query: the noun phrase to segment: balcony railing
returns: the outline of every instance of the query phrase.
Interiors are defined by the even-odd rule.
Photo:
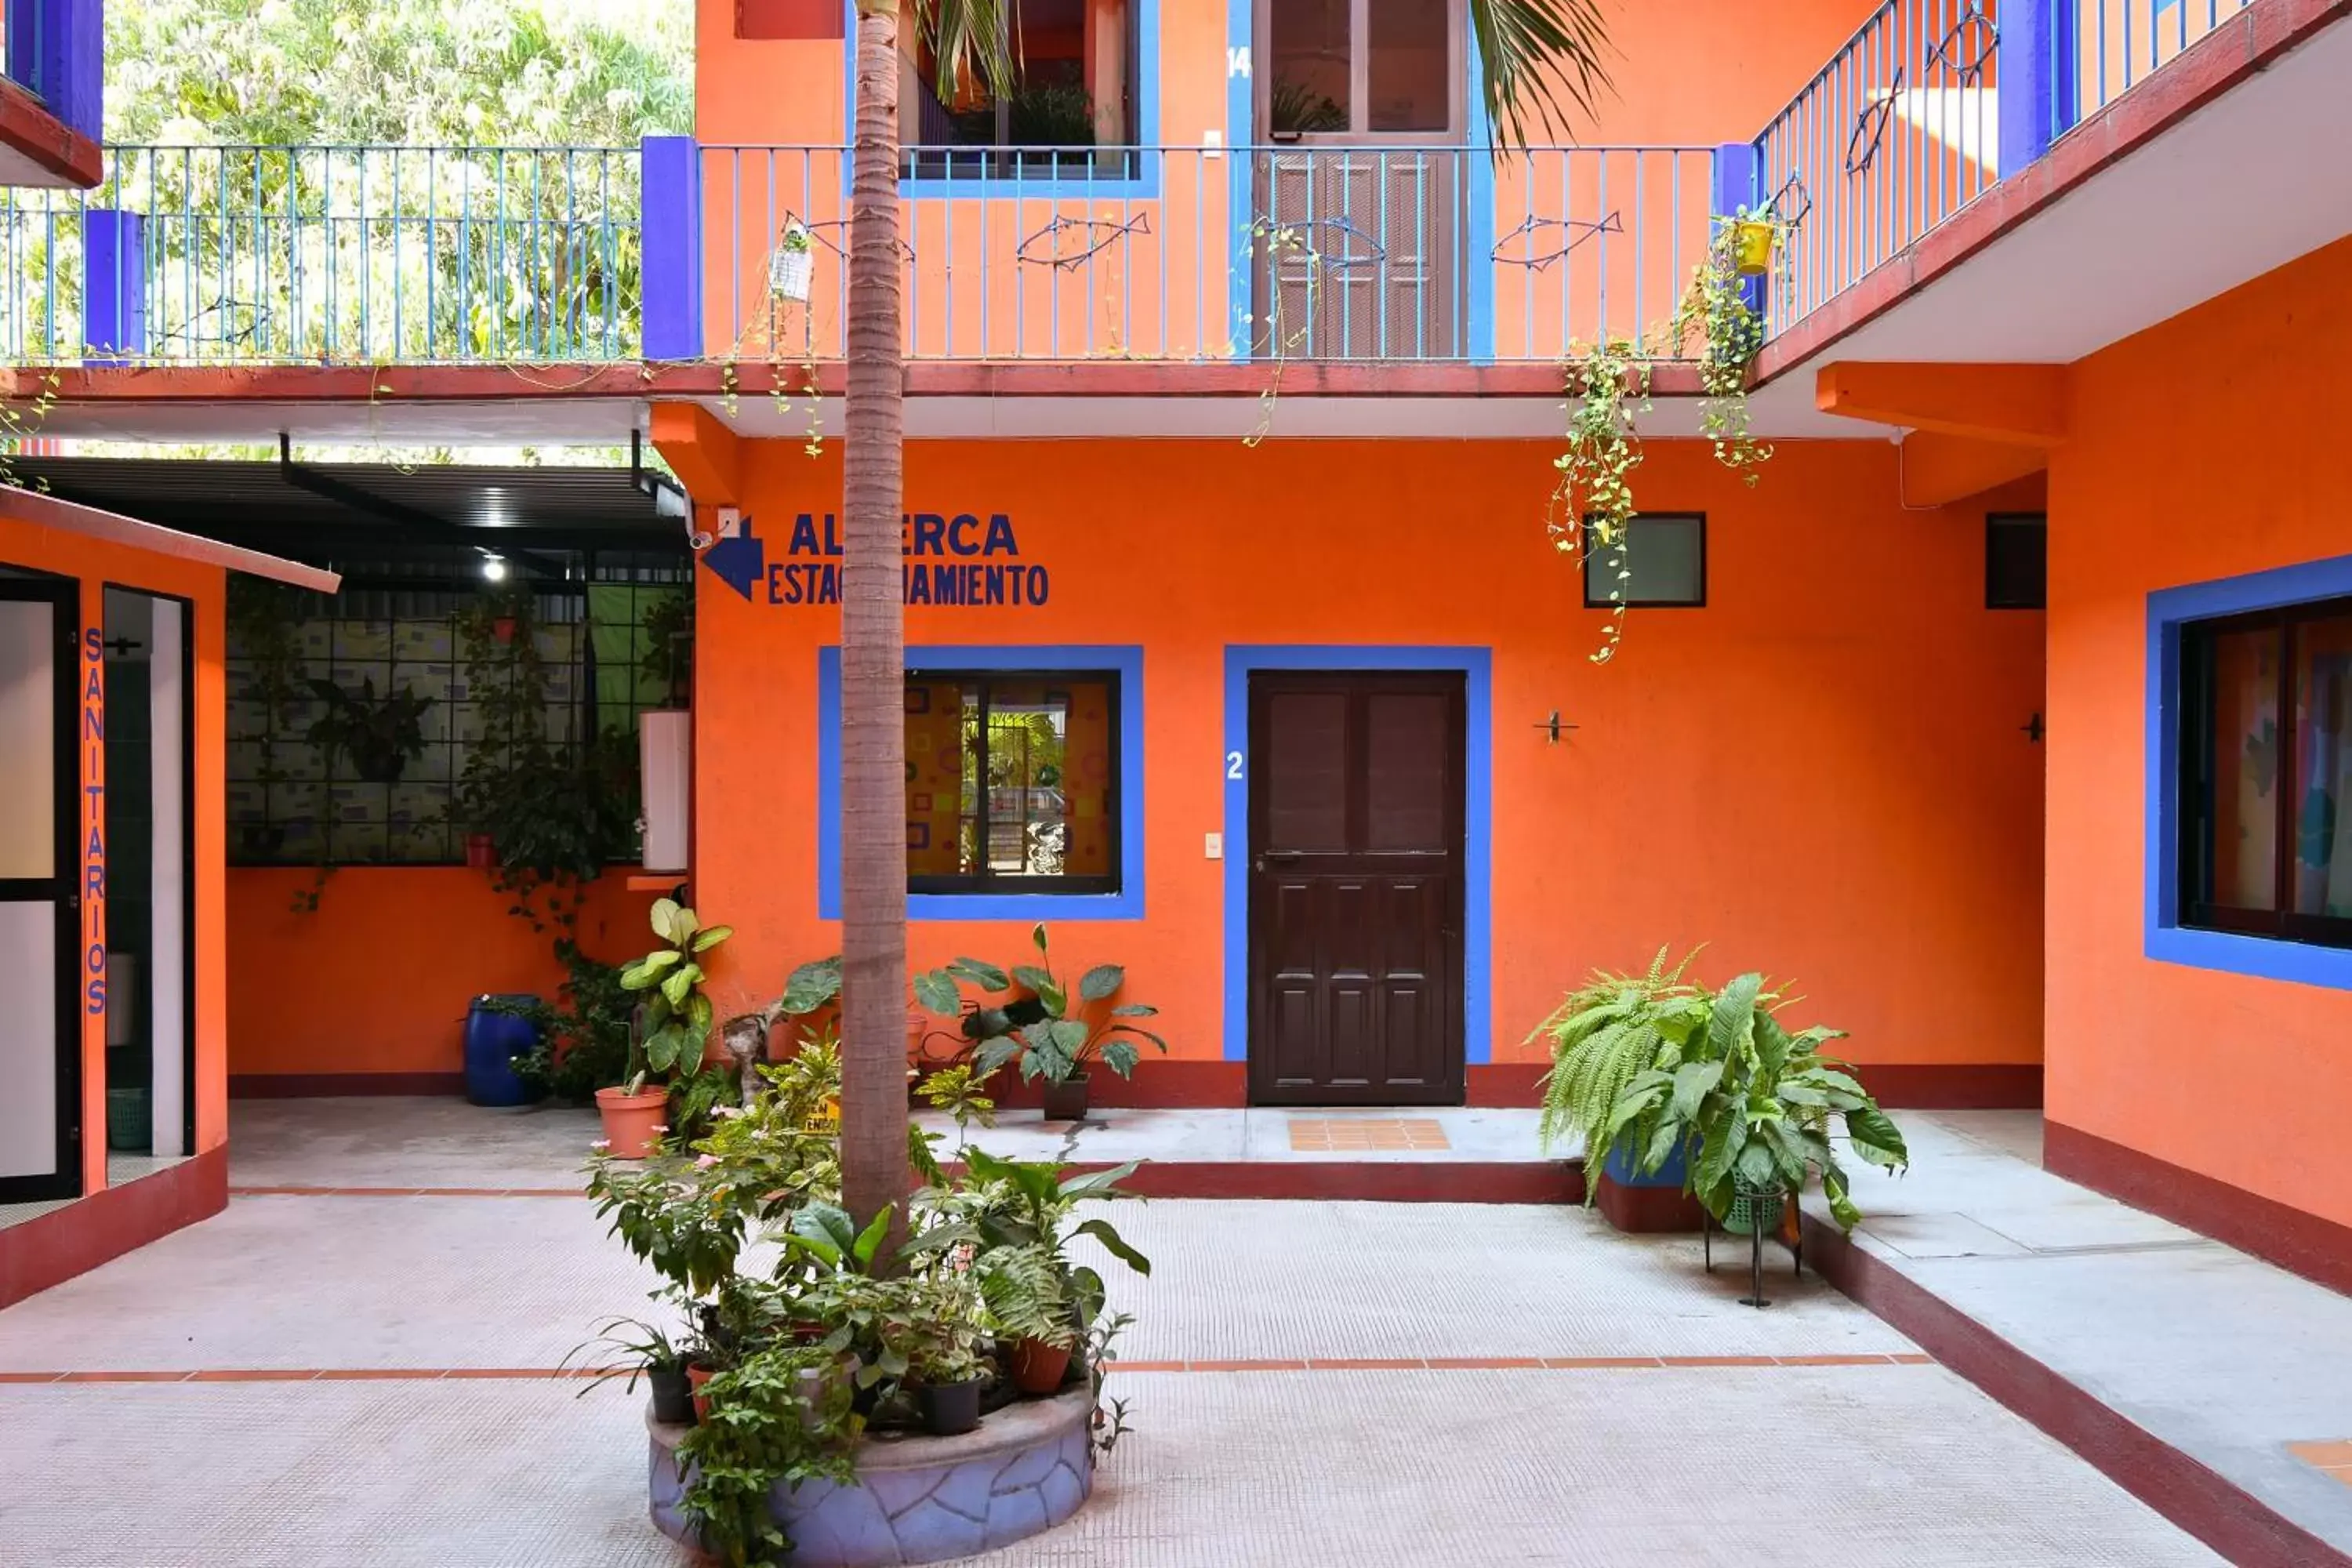
[[[119,148],[109,151],[106,181],[94,190],[0,192],[0,353],[20,363],[100,360],[202,363],[609,361],[635,356],[642,299],[637,150],[307,146]]]
[[[1996,182],[2000,123],[1994,105],[1999,84],[1999,35],[1989,0],[1886,0],[1758,138],[1761,195],[1787,227],[1781,268],[1768,309],[1775,326],[1799,320],[1939,224]]]
[[[1269,356],[1323,361],[1560,360],[1575,342],[1641,334],[1668,315],[1707,242],[1712,153],[1694,147],[1549,148],[1500,159],[1463,147],[1275,148],[906,149],[901,224],[906,350],[919,359],[1213,361]],[[649,329],[649,351],[660,358],[833,359],[843,352],[846,294],[846,155],[841,148],[714,146],[699,149],[703,298],[698,344]]]
[[[1886,0],[1754,141],[1717,146],[1548,147],[1503,155],[1465,146],[908,147],[900,167],[905,352],[930,361],[1555,363],[1600,340],[1646,340],[1670,317],[1706,253],[1712,220],[1739,206],[1771,208],[1784,226],[1779,265],[1761,289],[1771,331],[1801,320],[2042,153],[2082,118],[2162,66],[2252,0]],[[438,363],[835,360],[845,352],[849,153],[839,146],[704,146],[660,136],[635,148],[119,147],[96,190],[0,192],[0,359],[16,363]]]
[[[1803,318],[2011,174],[2039,158],[2056,139],[2160,68],[2253,0],[1886,0],[1758,138],[1757,198],[1771,205],[1787,227],[1783,272],[1771,294],[1769,326],[1777,331]]]

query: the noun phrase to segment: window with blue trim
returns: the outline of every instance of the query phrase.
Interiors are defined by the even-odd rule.
[[[2177,856],[2180,925],[2339,948],[2352,947],[2352,598],[2339,598],[2184,623],[2179,629]]]
[[[908,885],[910,893],[1118,893],[1121,880],[1119,680],[1111,671],[909,671],[906,679]]]
[[[1146,0],[1023,0],[998,12],[1017,79],[1009,91],[998,95],[980,81],[943,84],[928,49],[908,63],[899,96],[903,177],[931,182],[1132,178],[1141,129],[1139,84],[1146,68],[1141,26]]]

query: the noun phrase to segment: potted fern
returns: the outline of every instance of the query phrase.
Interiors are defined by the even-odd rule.
[[[1702,1220],[1696,1205],[1682,1197],[1685,1166],[1681,1147],[1670,1144],[1646,1172],[1629,1131],[1612,1131],[1612,1119],[1622,1096],[1643,1073],[1676,1066],[1706,1027],[1710,1004],[1705,991],[1684,979],[1696,951],[1668,966],[1668,949],[1662,948],[1645,972],[1632,975],[1598,970],[1528,1037],[1549,1042],[1554,1064],[1543,1079],[1539,1136],[1546,1150],[1570,1137],[1580,1140],[1585,1157],[1587,1205],[1598,1205],[1616,1227],[1630,1231],[1696,1230]]]
[[[1774,1015],[1781,998],[1755,973],[1740,975],[1709,999],[1706,1026],[1670,1064],[1663,1061],[1639,1072],[1622,1091],[1605,1126],[1606,1137],[1641,1151],[1637,1169],[1656,1173],[1673,1151],[1690,1155],[1685,1187],[1717,1222],[1737,1232],[1762,1228],[1777,1220],[1786,1199],[1801,1192],[1817,1171],[1832,1216],[1843,1230],[1861,1218],[1834,1145],[1841,1141],[1856,1159],[1897,1173],[1907,1165],[1907,1148],[1898,1129],[1843,1062],[1821,1048],[1844,1033],[1819,1026],[1791,1033]]]

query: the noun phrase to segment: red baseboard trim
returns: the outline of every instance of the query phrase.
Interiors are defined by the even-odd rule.
[[[2241,1568],[2352,1568],[2351,1560],[2190,1456],[2168,1445],[1983,1325],[1853,1244],[1834,1227],[1808,1215],[1803,1222],[1805,1258],[1825,1279],[1919,1344],[1947,1367],[2077,1454],[2124,1489]]]
[[[1860,1068],[1864,1080],[1889,1108],[1937,1109],[2036,1108],[2042,1104],[2042,1068],[2038,1064],[1987,1065],[1902,1064]],[[1247,1064],[1239,1060],[1180,1060],[1145,1061],[1128,1080],[1100,1070],[1090,1079],[1090,1103],[1110,1109],[1238,1109],[1248,1104]],[[465,1084],[461,1072],[231,1074],[228,1084],[232,1099],[463,1094]],[[1529,1108],[1540,1103],[1540,1080],[1549,1065],[1538,1061],[1469,1065],[1466,1070],[1466,1105],[1483,1108]],[[999,1074],[989,1088],[997,1103],[1009,1109],[1035,1109],[1041,1102],[1041,1089],[1008,1070]]]
[[[1866,1089],[1886,1108],[1928,1110],[2039,1109],[2043,1103],[2043,1067],[2038,1063],[2016,1064],[1859,1064],[1855,1071]]]
[[[101,1189],[63,1207],[0,1230],[0,1308],[10,1306],[178,1229],[221,1212],[228,1202],[227,1152],[225,1144],[122,1185]]]
[[[1631,1234],[1698,1233],[1705,1226],[1706,1211],[1696,1199],[1677,1186],[1632,1186],[1620,1184],[1604,1172],[1599,1178],[1593,1203],[1617,1231]]]
[[[1244,1062],[1219,1060],[1154,1060],[1139,1065],[1133,1079],[1123,1079],[1104,1069],[1089,1074],[1089,1104],[1127,1109],[1241,1108],[1247,1100],[1247,1069]],[[1042,1084],[1025,1081],[1009,1068],[997,1074],[988,1088],[990,1096],[1002,1107],[1033,1110],[1042,1104]]]
[[[231,1099],[320,1098],[324,1097],[463,1095],[466,1088],[463,1072],[230,1074],[227,1091]]]
[[[1581,1204],[1584,1189],[1581,1164],[1575,1162],[1345,1162],[1339,1161],[1181,1162],[1147,1160],[1122,1186],[1149,1197],[1182,1198],[1519,1204]],[[1090,1163],[1074,1168],[1094,1171],[1108,1167]]]
[[[2044,1121],[2043,1164],[2048,1171],[2254,1255],[2334,1290],[2352,1294],[2352,1228],[2062,1123]]]

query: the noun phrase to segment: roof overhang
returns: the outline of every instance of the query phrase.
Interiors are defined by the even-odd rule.
[[[334,593],[341,586],[339,574],[26,489],[0,488],[0,514],[31,524],[205,565],[215,566],[324,593]]]

